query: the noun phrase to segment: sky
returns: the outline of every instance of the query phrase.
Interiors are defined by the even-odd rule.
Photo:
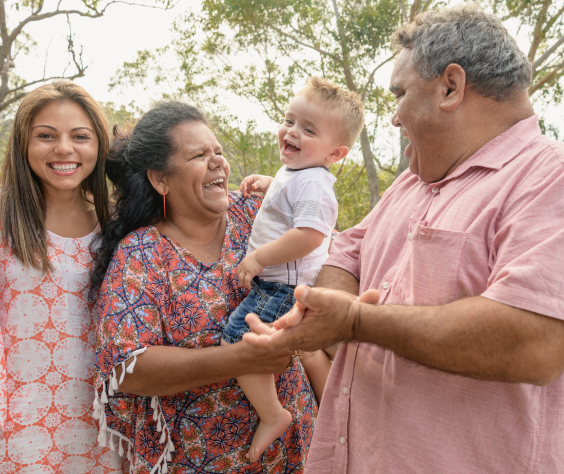
[[[103,17],[95,19],[82,18],[77,16],[71,17],[75,43],[83,45],[84,49],[83,58],[85,64],[89,65],[86,76],[75,80],[82,86],[98,101],[126,105],[134,101],[137,106],[146,110],[154,100],[158,100],[163,91],[155,86],[146,91],[141,87],[129,87],[123,90],[109,90],[108,85],[116,72],[125,61],[133,61],[138,50],[158,48],[170,43],[173,37],[171,27],[175,19],[190,7],[197,11],[200,5],[200,0],[178,0],[175,6],[168,10],[129,5],[124,3],[111,5]],[[56,75],[62,73],[69,61],[66,38],[68,34],[67,18],[63,15],[39,22],[30,23],[25,31],[37,42],[37,46],[30,56],[16,61],[16,73],[29,81],[42,76],[46,64],[46,75]],[[254,118],[259,125],[259,129],[275,131],[276,124],[272,123],[263,113],[260,106],[231,95],[226,104],[239,118],[241,122]],[[547,124],[557,124],[564,132],[564,107],[558,108],[552,107],[546,114]],[[379,71],[376,82],[387,88],[393,65],[389,63]],[[61,8],[76,8],[79,0],[63,0]],[[56,6],[56,0],[46,0],[44,10],[48,11]],[[522,33],[517,41],[524,49],[527,45],[527,38]],[[13,21],[17,20],[17,13],[10,9]],[[151,4],[151,0],[139,0],[146,4]],[[507,25],[511,32],[513,25]]]

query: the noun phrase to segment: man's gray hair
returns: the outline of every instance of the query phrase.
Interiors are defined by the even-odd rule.
[[[532,69],[531,64],[496,15],[485,13],[477,4],[470,3],[452,8],[435,11],[431,10],[417,15],[414,20],[400,27],[392,36],[392,47],[400,50],[404,48],[412,50],[413,63],[416,71],[426,80],[440,76],[448,65],[454,63],[459,65],[464,69],[468,84],[480,95],[500,101],[509,100],[516,91],[526,89],[531,85]]]

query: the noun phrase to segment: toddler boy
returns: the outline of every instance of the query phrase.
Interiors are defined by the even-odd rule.
[[[249,329],[243,318],[250,312],[258,314],[262,321],[271,323],[289,311],[294,303],[293,290],[299,284],[313,285],[327,256],[332,231],[337,220],[338,206],[333,187],[336,180],[327,168],[345,157],[354,143],[364,125],[363,105],[358,96],[323,78],[311,77],[304,88],[291,100],[278,134],[281,162],[285,165],[277,173],[275,178],[257,175],[246,177],[241,184],[241,192],[247,197],[254,191],[266,194],[253,226],[247,255],[236,270],[241,286],[251,288],[251,292],[231,315],[224,331],[222,344],[238,342]],[[284,409],[278,400],[273,375],[249,374],[236,379],[261,419],[252,441],[248,456],[251,461],[256,461],[265,449],[285,431],[292,419],[291,413]],[[330,361],[323,351],[303,354],[303,364],[316,396],[320,400],[330,367]]]

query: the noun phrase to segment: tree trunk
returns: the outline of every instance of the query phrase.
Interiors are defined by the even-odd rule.
[[[405,170],[409,167],[409,161],[405,156],[405,150],[407,146],[409,143],[409,139],[405,138],[404,137],[400,135],[400,157],[397,170],[396,173],[396,178]]]
[[[366,128],[364,128],[361,133],[361,147],[366,170],[367,179],[370,193],[370,209],[374,208],[380,199],[379,184],[376,167],[374,161]]]

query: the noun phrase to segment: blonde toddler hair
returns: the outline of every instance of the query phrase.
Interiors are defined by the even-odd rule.
[[[308,101],[311,101],[335,115],[342,125],[343,137],[346,145],[351,149],[364,126],[364,111],[363,104],[359,96],[355,92],[347,90],[336,84],[324,78],[315,76],[311,76],[307,81],[305,87],[297,93],[300,95],[304,95]]]

